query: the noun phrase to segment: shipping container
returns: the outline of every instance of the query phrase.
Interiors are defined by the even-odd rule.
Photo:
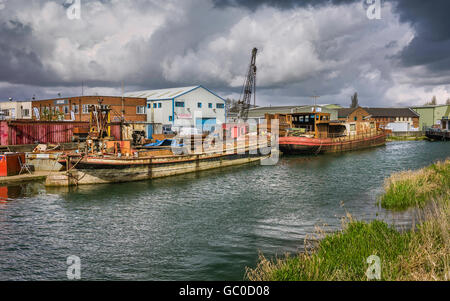
[[[51,143],[71,143],[75,128],[89,128],[89,122],[57,122],[33,121],[17,120],[19,121],[0,121],[0,145],[17,145],[36,144],[40,143],[44,144]],[[121,126],[117,123],[111,124],[111,135],[117,140],[121,139]]]

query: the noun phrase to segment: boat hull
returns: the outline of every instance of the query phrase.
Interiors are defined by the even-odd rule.
[[[244,154],[196,155],[168,156],[169,157],[158,157],[142,159],[112,159],[88,158],[80,160],[73,159],[71,162],[75,167],[71,170],[54,174],[47,176],[46,185],[51,187],[83,185],[127,182],[145,180],[213,169],[223,167],[246,164],[254,162],[258,162],[270,156],[257,153],[252,154],[248,152]]]
[[[427,131],[426,133],[426,137],[432,140],[445,141],[450,140],[450,132],[446,131]]]
[[[386,141],[386,136],[383,132],[377,135],[368,136],[360,135],[350,139],[348,137],[323,139],[302,137],[295,137],[291,136],[285,137],[280,137],[279,142],[280,151],[286,154],[301,154],[305,155],[314,154],[332,153],[350,151],[385,145]]]

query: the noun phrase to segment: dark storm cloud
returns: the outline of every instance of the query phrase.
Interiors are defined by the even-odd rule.
[[[401,22],[406,22],[412,25],[416,32],[416,36],[409,46],[401,53],[402,64],[407,67],[422,65],[426,66],[429,70],[439,72],[448,72],[450,69],[450,19],[449,15],[450,9],[450,0],[435,0],[431,1],[417,0],[383,0],[382,3],[387,2],[393,3],[398,14]],[[367,6],[367,1],[359,0],[214,0],[215,5],[219,7],[234,6],[245,7],[252,10],[264,5],[285,9],[302,6],[338,5],[359,2]]]
[[[0,81],[28,83],[32,82],[37,74],[39,76],[44,76],[42,68],[42,64],[37,54],[33,50],[29,48],[29,42],[32,38],[32,28],[18,21],[10,20],[0,22],[0,30],[1,34],[0,45]]]
[[[424,0],[396,0],[396,10],[400,17],[400,21],[409,23],[416,30],[416,35],[414,39],[407,48],[404,49],[401,55],[404,66],[426,65],[430,70],[439,72],[444,71],[448,73],[450,69],[450,20],[449,16],[450,8],[450,1],[446,0],[422,1]]]
[[[213,1],[217,7],[236,6],[240,6],[245,7],[251,9],[255,9],[263,5],[286,9],[303,6],[331,5],[347,4],[359,1],[360,0],[213,0]]]
[[[78,93],[82,81],[96,93],[98,86],[106,91],[121,93],[121,82],[125,81],[125,91],[170,87],[202,83],[224,96],[240,92],[251,49],[256,46],[260,49],[258,56],[259,73],[258,78],[259,92],[270,102],[274,103],[284,99],[297,103],[296,97],[307,97],[317,92],[322,95],[321,101],[347,103],[350,94],[357,90],[361,96],[374,103],[383,99],[386,91],[396,85],[393,74],[398,72],[403,83],[413,83],[413,87],[441,85],[446,83],[446,77],[440,75],[450,70],[448,31],[442,28],[448,21],[442,20],[447,4],[436,17],[429,1],[386,0],[381,20],[369,20],[366,16],[366,0],[312,0],[308,1],[234,0],[157,1],[145,0],[122,1],[100,0],[83,0],[82,19],[77,21],[68,20],[65,9],[71,1],[57,0],[6,0],[6,8],[0,11],[0,97],[19,95],[53,95],[63,90],[68,93]],[[433,71],[411,73],[407,66],[422,65]],[[405,48],[412,35],[411,27],[416,31],[412,44]],[[401,62],[406,67],[399,71],[397,62]],[[398,95],[405,95],[406,88],[398,90]],[[345,99],[335,99],[343,95]]]

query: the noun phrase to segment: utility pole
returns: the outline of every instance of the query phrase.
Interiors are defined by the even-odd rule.
[[[321,97],[319,96],[315,95],[311,97],[314,99],[314,112],[316,112],[317,103],[317,99]],[[316,93],[315,93],[313,94],[318,94]]]
[[[121,119],[123,123],[124,120],[124,116],[125,112],[124,107],[124,81],[122,81],[122,100],[121,102],[122,106]]]

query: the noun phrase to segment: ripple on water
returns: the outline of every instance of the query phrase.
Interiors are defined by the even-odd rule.
[[[304,238],[314,233],[316,226],[324,226],[328,230],[339,230],[342,218],[348,212],[358,219],[369,220],[376,218],[396,224],[399,228],[406,227],[411,223],[413,213],[390,213],[376,206],[377,195],[381,193],[384,178],[394,171],[420,168],[450,155],[450,144],[430,142],[391,142],[385,147],[337,155],[298,157],[285,157],[275,166],[241,166],[143,182],[81,187],[69,189],[47,189],[40,183],[8,187],[8,200],[0,203],[0,280],[61,280],[65,277],[67,255],[77,255],[82,259],[82,279],[104,280],[242,280],[246,266],[254,266],[260,251],[269,256],[302,250]]]

